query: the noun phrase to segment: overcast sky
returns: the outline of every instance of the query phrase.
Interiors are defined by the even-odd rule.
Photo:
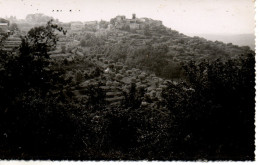
[[[0,17],[10,16],[12,15],[18,18],[25,18],[26,15],[32,13],[41,13],[52,16],[64,22],[75,21],[107,20],[118,15],[124,15],[129,19],[134,12],[137,17],[148,17],[154,19],[162,20],[164,25],[185,34],[192,33],[200,34],[201,33],[211,33],[218,34],[222,33],[235,34],[254,33],[255,22],[254,17],[255,13],[253,0],[0,0]]]

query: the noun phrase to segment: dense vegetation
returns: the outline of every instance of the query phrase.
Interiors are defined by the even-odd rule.
[[[102,77],[102,72],[92,64],[80,59],[70,63],[66,60],[62,61],[50,59],[48,52],[54,49],[58,38],[55,31],[66,31],[49,21],[46,26],[36,27],[30,30],[26,36],[22,38],[22,42],[18,54],[14,55],[1,49],[0,54],[0,154],[1,159],[55,159],[114,160],[141,160],[145,159],[154,160],[254,160],[254,136],[255,72],[254,68],[255,64],[254,53],[239,47],[240,52],[231,59],[232,53],[227,55],[228,47],[225,51],[214,44],[202,43],[201,51],[207,48],[215,52],[215,57],[211,58],[177,61],[169,60],[169,50],[167,45],[163,44],[158,45],[150,44],[138,48],[130,47],[125,43],[115,45],[111,48],[102,48],[102,39],[88,35],[81,43],[83,47],[95,47],[93,41],[99,42],[100,49],[95,48],[96,51],[104,51],[109,58],[122,59],[128,66],[138,66],[142,69],[153,72],[162,77],[175,78],[182,78],[178,83],[172,80],[162,92],[162,100],[158,100],[154,107],[142,107],[141,100],[144,96],[144,89],[137,89],[133,83],[130,92],[125,94],[125,99],[120,107],[109,107],[104,101],[104,94],[100,83],[90,87],[85,91],[89,97],[84,101],[71,96],[71,87],[77,85],[80,81],[95,77]],[[74,67],[87,69],[91,68],[89,74],[76,73],[74,78],[70,78],[68,72]],[[187,48],[181,47],[182,53],[187,54]],[[182,46],[187,41],[180,41]]]
[[[243,47],[239,47],[231,43],[227,44],[217,41],[213,42],[199,37],[188,37],[176,31],[167,29],[164,26],[160,27],[156,27],[156,30],[150,30],[148,29],[145,31],[152,34],[150,35],[135,32],[131,32],[120,30],[112,30],[105,33],[98,33],[87,32],[77,35],[79,40],[81,40],[80,45],[83,49],[84,55],[97,54],[103,54],[108,58],[125,63],[126,64],[131,67],[136,67],[147,72],[155,73],[157,76],[172,80],[185,79],[184,71],[182,66],[192,60],[197,61],[206,60],[210,62],[215,61],[218,59],[222,61],[226,61],[230,59],[237,58],[242,54],[247,54],[252,52],[249,47],[245,46]]]

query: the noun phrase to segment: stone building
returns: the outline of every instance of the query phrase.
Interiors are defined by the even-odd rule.
[[[9,32],[9,28],[8,30],[10,22],[9,21],[2,18],[0,18],[0,34],[4,33],[8,33]]]
[[[126,17],[124,16],[122,16],[118,15],[120,16],[116,16],[116,21],[122,21],[126,19]]]
[[[140,24],[134,23],[130,23],[130,25],[129,25],[131,30],[135,30],[140,29]]]
[[[132,19],[136,19],[136,14],[133,13],[132,15]]]
[[[124,16],[117,16],[114,18],[115,22],[114,27],[117,29],[127,29],[126,27],[130,28],[130,30],[144,30],[148,28],[149,26],[153,28],[152,30],[156,31],[157,29],[157,28],[161,27],[162,23],[162,21],[150,19],[151,18],[138,18],[137,19],[136,14],[133,14],[131,19],[128,19]],[[113,27],[109,27],[110,30]]]
[[[118,22],[115,23],[115,28],[118,29],[123,29],[123,28],[125,24]]]

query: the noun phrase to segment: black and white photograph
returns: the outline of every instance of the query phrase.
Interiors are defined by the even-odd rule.
[[[87,161],[164,161],[206,162],[210,161],[255,162],[256,158],[255,128],[256,100],[256,18],[255,1],[251,0],[43,0],[0,0],[0,161]]]

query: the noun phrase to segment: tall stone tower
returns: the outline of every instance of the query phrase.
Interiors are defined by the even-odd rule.
[[[136,14],[134,12],[132,15],[132,19],[136,19]]]

